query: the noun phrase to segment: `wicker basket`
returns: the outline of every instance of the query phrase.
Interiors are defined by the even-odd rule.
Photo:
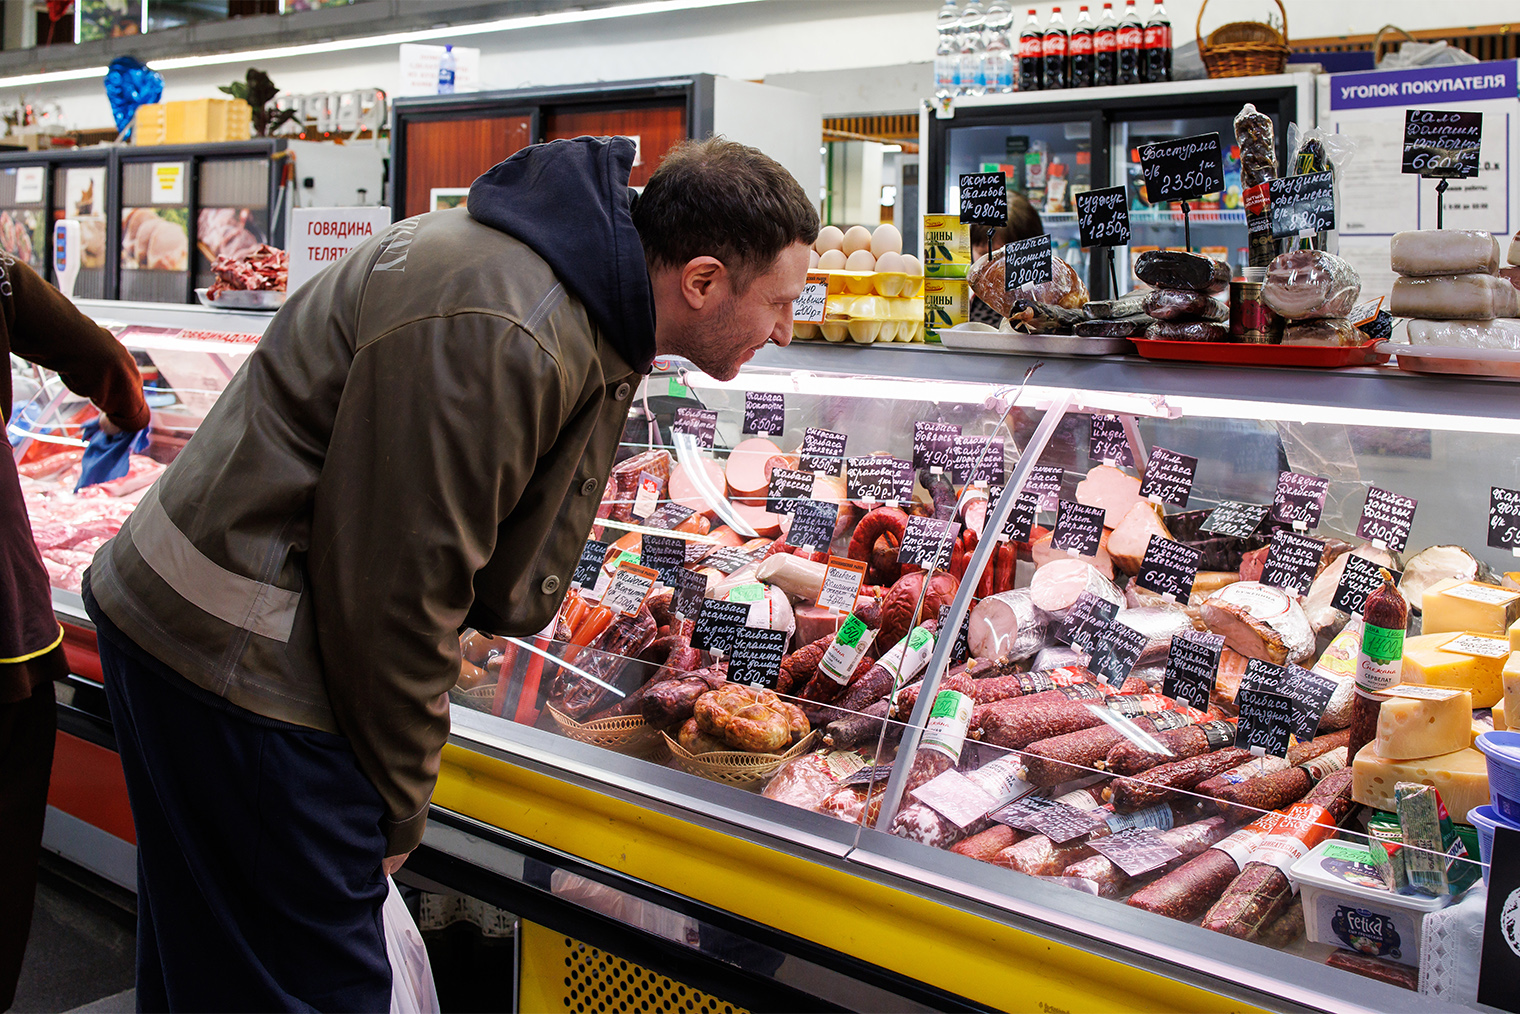
[[[1283,72],[1291,52],[1287,43],[1287,15],[1282,0],[1276,1],[1283,18],[1283,32],[1279,32],[1271,26],[1262,22],[1238,22],[1227,24],[1211,33],[1206,41],[1201,34],[1202,17],[1209,3],[1205,0],[1200,9],[1195,29],[1200,56],[1211,78],[1226,78],[1278,74]]]
[[[497,685],[494,681],[466,690],[461,690],[457,686],[450,689],[449,693],[452,701],[462,706],[485,712],[490,712],[497,690]]]
[[[699,754],[691,754],[667,733],[662,734],[671,756],[671,764],[681,770],[706,778],[742,788],[760,788],[784,763],[805,753],[816,743],[819,735],[816,729],[783,754],[760,754],[742,751],[716,751]]]
[[[1384,56],[1383,48],[1387,44],[1392,51],[1402,46],[1403,42],[1418,42],[1408,31],[1394,25],[1388,24],[1381,27],[1375,37],[1372,48],[1375,67],[1383,62]],[[1396,42],[1387,42],[1384,37],[1391,33],[1397,33],[1403,37]]]
[[[547,709],[558,728],[569,738],[594,745],[611,751],[642,758],[651,758],[663,752],[664,745],[658,732],[647,724],[642,716],[624,716],[598,719],[582,723],[567,716],[551,705]]]

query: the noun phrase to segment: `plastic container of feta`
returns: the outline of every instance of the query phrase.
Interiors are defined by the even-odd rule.
[[[1299,888],[1303,902],[1307,940],[1327,944],[1418,968],[1424,915],[1445,907],[1452,899],[1418,894],[1397,894],[1385,888],[1370,860],[1365,844],[1344,840],[1323,841],[1291,867],[1290,878]]]

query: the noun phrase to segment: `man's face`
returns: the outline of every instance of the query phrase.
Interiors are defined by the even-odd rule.
[[[685,357],[708,375],[720,380],[731,380],[759,349],[772,340],[783,346],[789,344],[793,329],[792,304],[802,293],[808,266],[808,245],[796,243],[782,251],[766,271],[753,277],[742,293],[735,291],[733,274],[726,271],[707,288],[700,307],[693,307],[693,312],[667,345],[662,342],[661,352]]]

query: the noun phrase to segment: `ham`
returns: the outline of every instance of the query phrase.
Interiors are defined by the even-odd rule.
[[[1299,603],[1283,590],[1253,582],[1237,582],[1221,589],[1206,599],[1202,606],[1202,616],[1209,629],[1224,636],[1226,645],[1242,655],[1279,664],[1303,662],[1313,654],[1316,640],[1308,619]]]
[[[703,457],[679,463],[672,469],[669,482],[670,500],[715,520],[717,504],[713,500],[723,500],[725,489],[725,475],[723,466],[711,458]]]
[[[1151,537],[1157,535],[1164,539],[1171,539],[1171,534],[1163,522],[1160,508],[1147,502],[1142,501],[1135,504],[1125,514],[1110,535],[1107,549],[1114,563],[1120,570],[1130,574],[1138,573]]]
[[[782,453],[779,447],[768,438],[756,437],[742,441],[731,451],[725,465],[725,473],[730,495],[735,498],[763,499],[768,489],[766,464],[769,459]]]
[[[779,587],[795,600],[816,600],[827,569],[826,563],[805,560],[791,554],[779,552],[762,561],[756,573],[757,580]]]
[[[1039,568],[1032,579],[1028,590],[1035,606],[1060,621],[1084,591],[1102,599],[1123,607],[1123,596],[1111,581],[1092,565],[1081,559],[1062,556]]]
[[[1048,622],[1046,614],[1033,604],[1029,589],[1017,589],[983,598],[973,609],[969,618],[968,643],[970,654],[976,658],[1006,658],[1011,661],[1020,661],[1034,655],[1045,645]]]
[[[1105,509],[1104,525],[1108,528],[1115,528],[1136,503],[1147,503],[1139,495],[1141,480],[1116,467],[1108,465],[1098,465],[1089,471],[1086,478],[1076,485],[1076,499],[1080,504]]]
[[[823,637],[836,633],[849,614],[840,613],[815,605],[796,605],[794,609],[796,628],[796,643],[803,645],[811,644]]]
[[[1268,552],[1268,547],[1263,547],[1244,554],[1239,570],[1239,579],[1243,581],[1259,581],[1264,569],[1264,566]]]
[[[1351,555],[1359,556],[1392,570],[1397,564],[1391,552],[1368,544],[1357,547],[1350,552],[1337,555],[1329,564],[1323,567],[1313,582],[1303,602],[1303,608],[1316,635],[1325,638],[1332,637],[1348,622],[1349,614],[1333,608],[1331,602],[1344,573]]]
[[[1048,532],[1037,537],[1030,544],[1031,558],[1038,569],[1055,561],[1074,559],[1093,565],[1105,578],[1112,580],[1114,574],[1113,563],[1107,551],[1108,533],[1105,529],[1096,557],[1080,556],[1073,557],[1064,551],[1054,549],[1052,545],[1052,534]]]

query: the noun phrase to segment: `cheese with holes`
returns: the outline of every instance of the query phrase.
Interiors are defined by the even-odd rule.
[[[1418,689],[1446,694],[1443,698],[1418,699],[1413,697],[1397,696],[1397,688],[1391,688],[1393,694],[1380,707],[1375,741],[1377,755],[1390,760],[1403,760],[1438,756],[1468,747],[1471,743],[1472,711],[1471,696],[1468,692],[1423,687]]]
[[[1386,811],[1396,811],[1395,786],[1400,782],[1415,782],[1436,786],[1454,822],[1469,823],[1469,810],[1490,802],[1486,758],[1478,750],[1466,748],[1436,757],[1410,760],[1391,760],[1378,755],[1375,743],[1368,743],[1356,756],[1353,766],[1353,798],[1356,802]]]
[[[1504,636],[1520,617],[1520,592],[1476,581],[1445,578],[1430,586],[1422,595],[1422,633],[1429,634],[1457,631],[1472,631]]]
[[[1490,708],[1503,698],[1502,672],[1510,655],[1507,639],[1471,632],[1446,632],[1406,638],[1403,651],[1402,682],[1469,690],[1474,708]]]

